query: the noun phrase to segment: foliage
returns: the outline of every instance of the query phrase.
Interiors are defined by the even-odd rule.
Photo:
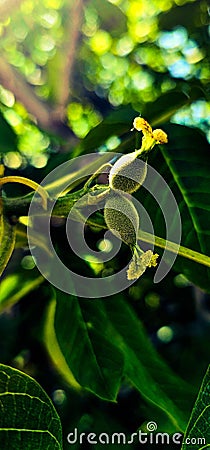
[[[7,265],[15,246],[16,229],[15,225],[10,224],[8,219],[4,214],[2,210],[0,217],[0,242],[1,246],[0,255],[0,276]]]
[[[210,383],[209,376],[209,367],[205,376],[194,407],[190,419],[186,432],[185,437],[185,441],[193,436],[194,438],[196,437],[205,438],[203,439],[209,438],[210,433],[208,424],[210,415],[209,412],[209,387]],[[182,449],[184,450],[187,448],[187,444],[183,444]],[[199,449],[201,447],[198,443],[195,448]],[[208,446],[205,445],[201,448],[207,448]]]
[[[60,421],[54,407],[44,391],[33,379],[17,370],[1,364],[0,369],[1,401],[1,407],[4,412],[1,416],[0,441],[3,448],[8,449],[14,449],[21,446],[28,449],[32,448],[41,449],[44,447],[51,449],[62,449],[62,435]]]
[[[160,432],[184,434],[182,448],[200,448],[200,443],[186,445],[186,438],[206,438],[205,449],[210,445],[210,436],[206,425],[209,420],[209,371],[206,375],[196,401],[196,396],[209,360],[209,300],[210,286],[209,171],[208,96],[207,81],[209,77],[207,27],[207,1],[161,0],[156,1],[94,0],[87,1],[47,0],[35,2],[28,0],[0,4],[1,55],[0,60],[0,215],[0,337],[2,344],[0,359],[0,386],[1,410],[0,447],[7,449],[68,449],[67,435],[76,428],[80,433],[105,433],[124,432],[127,437],[138,430],[148,431],[147,422],[156,422]],[[166,245],[170,254],[178,254],[172,269],[160,283],[154,284],[155,268],[147,269],[142,276],[119,293],[106,297],[100,291],[92,292],[87,286],[86,297],[79,297],[77,285],[69,278],[73,293],[64,292],[52,286],[38,270],[29,251],[27,229],[34,225],[32,249],[41,249],[43,257],[51,257],[51,250],[43,232],[47,206],[55,202],[51,220],[51,236],[56,252],[66,267],[87,278],[105,278],[119,271],[130,261],[133,249],[123,243],[111,261],[101,261],[96,253],[95,259],[87,253],[82,261],[69,246],[65,226],[69,211],[76,201],[89,194],[87,211],[96,206],[97,211],[88,218],[85,228],[85,237],[90,249],[99,253],[110,240],[103,241],[107,227],[103,214],[103,200],[109,192],[108,180],[99,176],[88,182],[87,167],[93,175],[103,163],[114,163],[112,152],[128,154],[140,149],[144,141],[141,131],[131,130],[134,118],[139,115],[147,119],[153,130],[162,128],[168,137],[168,144],[157,145],[143,157],[163,178],[171,190],[177,203],[182,225],[181,245],[167,239],[164,214],[154,198],[157,190],[163,206],[168,204],[167,192],[160,189],[156,179],[150,180],[150,193],[142,186],[132,196],[145,208],[154,228],[155,250],[161,259]],[[87,158],[83,167],[77,167],[77,180],[58,197],[54,192],[66,182],[62,175],[44,188],[39,185],[45,176],[65,162],[71,165],[77,156]],[[142,232],[140,216],[139,245],[144,253],[152,243],[151,234]],[[80,233],[79,223],[84,221],[85,203],[75,216],[74,234]],[[168,232],[175,236],[176,218],[171,216],[168,220]],[[37,216],[27,217],[32,199],[37,203]],[[72,444],[75,449],[85,448],[86,442]],[[99,157],[89,163],[90,152]],[[32,188],[41,195],[33,197]],[[102,445],[98,443],[92,446],[97,450]],[[73,178],[69,171],[69,186]]]

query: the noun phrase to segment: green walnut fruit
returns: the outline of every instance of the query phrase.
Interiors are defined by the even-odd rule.
[[[139,216],[137,211],[134,205],[125,195],[117,193],[111,192],[110,195],[106,201],[104,211],[104,218],[107,226],[111,231],[114,235],[121,238],[121,240],[132,248],[136,246],[137,240],[137,235],[139,227]]]
[[[116,190],[120,190],[127,193],[132,193],[138,190],[143,183],[146,177],[147,173],[147,162],[138,159],[138,152],[134,152],[129,154],[124,155],[117,160],[111,169],[109,175],[109,185],[112,189]]]

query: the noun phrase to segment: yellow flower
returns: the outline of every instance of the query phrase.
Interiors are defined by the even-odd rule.
[[[135,129],[142,132],[143,133],[142,144],[140,149],[135,151],[137,151],[139,156],[144,152],[150,151],[156,144],[164,144],[168,142],[167,134],[161,129],[157,129],[153,131],[151,126],[150,125],[144,118],[140,117],[136,117],[133,122],[133,129],[131,130]]]
[[[157,144],[164,144],[168,142],[168,138],[166,133],[161,129],[155,129],[153,132],[153,136],[156,141]]]
[[[140,277],[145,271],[147,267],[153,267],[157,266],[157,261],[156,261],[159,255],[157,254],[153,254],[152,250],[147,250],[149,251],[144,252],[140,257],[137,252],[134,252],[134,254],[128,269],[127,272],[127,276],[128,280],[134,280]]]
[[[133,122],[133,127],[138,131],[142,131],[144,135],[149,134],[152,136],[152,129],[148,122],[144,119],[140,117],[136,117]]]
[[[159,256],[157,253],[155,254],[153,254],[148,265],[148,267],[156,267],[157,265],[157,259]]]

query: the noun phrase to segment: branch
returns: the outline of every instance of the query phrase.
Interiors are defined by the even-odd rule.
[[[167,244],[167,251],[171,252],[188,259],[208,267],[210,267],[210,257],[206,255],[177,244],[159,237],[143,231],[139,234],[139,239],[144,242],[153,244],[154,240],[153,240],[155,237],[155,246],[165,249],[165,248]]]
[[[33,115],[39,121],[40,125],[45,129],[49,129],[50,123],[50,116],[48,107],[38,99],[36,95],[28,83],[24,79],[21,75],[16,72],[1,56],[0,61],[0,82],[5,88],[9,90],[15,95],[16,99],[20,101],[26,107],[27,111]]]
[[[18,8],[22,2],[22,0],[8,0],[1,3],[0,8],[0,18],[1,22],[3,21],[14,12],[14,10]]]
[[[17,100],[24,105],[28,112],[34,116],[38,124],[42,129],[52,133],[60,135],[60,137],[64,138],[68,140],[75,136],[73,133],[64,123],[54,116],[49,106],[38,98],[33,89],[17,71],[11,67],[11,65],[2,57],[0,57],[0,82],[4,87],[12,92]]]
[[[206,255],[177,244],[146,232],[141,231],[139,234],[139,238],[142,242],[153,243],[155,237],[155,246],[165,249],[166,245],[168,251],[179,255],[180,256],[210,268],[210,257]],[[3,198],[4,214],[9,218],[16,216],[19,217],[23,215],[27,215],[32,199],[32,193],[22,198]],[[70,210],[84,194],[84,190],[82,189],[76,192],[57,199],[51,217],[60,217],[64,218],[68,217]],[[108,229],[104,221],[103,222],[98,218],[91,219],[86,220],[81,213],[75,220],[84,223],[85,220],[87,224],[96,226],[102,229]],[[34,200],[37,205],[37,214],[45,216],[47,213],[41,207],[40,199],[38,198]],[[55,199],[51,199],[53,205]],[[97,198],[95,202],[98,202]],[[50,207],[50,200],[49,205]]]
[[[66,41],[63,47],[64,59],[65,60],[62,71],[60,75],[60,83],[59,88],[57,105],[55,109],[55,113],[62,121],[65,117],[65,110],[69,100],[69,85],[71,90],[73,70],[77,49],[78,39],[79,41],[82,20],[83,14],[83,6],[84,0],[75,0],[72,5],[68,12],[67,26]]]

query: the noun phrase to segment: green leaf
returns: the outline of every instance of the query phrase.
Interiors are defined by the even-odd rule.
[[[178,110],[184,106],[190,105],[191,103],[200,98],[203,98],[205,95],[202,89],[198,86],[192,86],[188,94],[184,92],[176,90],[166,93],[162,94],[158,99],[151,103],[146,103],[144,107],[141,115],[147,119],[153,128],[166,123]]]
[[[190,386],[173,373],[167,365],[161,358],[153,347],[147,336],[142,324],[128,304],[124,301],[122,297],[118,296],[111,300],[106,300],[105,305],[108,316],[117,334],[116,338],[119,346],[123,352],[125,360],[125,374],[147,402],[153,407],[157,408],[164,413],[168,421],[169,430],[185,430],[187,421],[191,405],[194,395]]]
[[[16,229],[16,237],[15,248],[24,248],[28,247],[27,226],[20,222],[18,222]],[[46,242],[46,239],[44,235],[40,234],[40,232],[33,230],[33,237],[31,237],[31,242],[33,242],[33,245],[40,247],[40,248],[51,257],[51,253],[48,246]]]
[[[210,208],[209,203],[210,187],[209,178],[210,168],[209,145],[204,135],[196,129],[190,128],[184,126],[171,124],[163,127],[168,134],[169,141],[168,144],[156,149],[149,159],[150,165],[156,169],[164,178],[173,192],[178,205],[181,216],[182,226],[182,245],[205,255],[210,255],[210,237],[209,214]],[[210,270],[204,266],[184,258],[179,257],[175,263],[174,269],[182,273],[191,281],[206,290],[210,292]],[[146,209],[152,221],[154,228],[154,233],[158,236],[165,237],[165,222],[160,208],[150,195],[145,196],[145,192],[138,191],[138,198]]]
[[[107,317],[103,302],[99,300],[79,300],[75,297],[56,291],[57,302],[54,321],[55,332],[59,346],[72,373],[76,380],[80,385],[102,398],[111,401],[115,401],[120,386],[123,369],[123,359],[120,348],[114,342],[114,331],[110,322]]]
[[[81,153],[84,154],[94,151],[100,147],[100,145],[104,144],[109,137],[114,136],[120,137],[122,134],[127,133],[131,129],[133,120],[138,114],[131,106],[123,106],[106,117],[102,122],[92,129],[90,131],[75,151],[73,155],[74,157]]]
[[[9,260],[13,252],[15,246],[16,232],[16,226],[11,224],[8,219],[4,214],[2,211],[2,215],[0,212],[0,276],[1,276],[8,263]]]
[[[0,371],[0,448],[6,450],[41,450],[45,449],[52,450],[62,450],[62,433],[60,420],[56,411],[50,399],[38,383],[32,378],[16,369],[0,364]]]
[[[191,415],[183,441],[182,450],[190,449],[189,443],[192,438],[196,439],[197,443],[193,444],[193,449],[198,450],[205,449],[210,447],[210,392],[210,365],[205,376]]]
[[[103,5],[103,9],[101,6],[101,0],[92,0],[91,2],[91,6],[92,6],[96,9],[100,19],[101,24],[101,28],[106,30],[114,36],[119,36],[119,32],[121,34],[126,32],[127,25],[126,24],[126,17],[122,10],[115,5],[106,0],[104,0]]]
[[[174,115],[177,110],[186,105],[189,104],[197,98],[203,96],[203,92],[199,90],[199,94],[196,89],[192,89],[189,95],[186,94],[180,91],[173,91],[161,95],[155,102],[147,104],[143,107],[141,111],[137,111],[129,105],[120,107],[109,115],[99,124],[88,133],[75,152],[75,156],[79,153],[87,153],[99,148],[100,145],[104,144],[109,137],[114,136],[120,137],[124,140],[123,134],[128,135],[132,125],[133,119],[140,114],[148,120],[151,124],[153,126],[161,125],[167,121]],[[130,151],[133,151],[133,142],[135,137],[135,133],[130,133],[129,142],[131,142]],[[118,151],[121,151],[119,147]]]
[[[25,296],[30,292],[40,286],[40,285],[44,280],[43,276],[39,276],[37,271],[33,269],[28,273],[26,278],[24,271],[20,271],[16,273],[11,274],[7,276],[1,281],[0,298],[0,313],[5,310],[12,307],[14,305]]]
[[[12,128],[5,119],[1,113],[0,114],[0,137],[1,135],[0,144],[0,154],[5,153],[11,151],[16,151],[17,149],[17,137]]]
[[[199,2],[194,2],[192,3],[187,3],[179,6],[175,6],[168,11],[164,11],[164,13],[160,14],[159,19],[159,25],[161,29],[168,30],[170,31],[178,25],[186,28],[190,33],[198,27],[204,26],[203,24],[208,22],[208,10],[202,8],[202,4]]]
[[[54,325],[54,321],[56,306],[56,295],[54,289],[52,289],[52,296],[46,312],[46,319],[44,323],[43,338],[44,344],[47,350],[52,362],[56,368],[59,373],[72,389],[78,392],[82,390],[81,386],[77,383],[69,367],[59,346],[56,335]]]
[[[56,339],[65,360],[76,381],[83,387],[105,400],[115,400],[122,380],[122,375],[126,376],[141,394],[150,407],[162,414],[168,427],[169,431],[180,430],[185,430],[194,397],[194,392],[187,384],[173,373],[157,353],[150,342],[142,325],[132,310],[120,296],[103,300],[79,300],[75,297],[56,291],[57,304],[54,303],[53,308],[47,318],[47,325],[45,325],[45,339],[50,329],[55,327]],[[49,333],[47,346],[49,352],[50,335],[52,338],[52,332]],[[53,348],[54,337],[51,343],[51,351]],[[59,356],[56,350],[56,358]],[[59,357],[58,361],[63,360]]]

